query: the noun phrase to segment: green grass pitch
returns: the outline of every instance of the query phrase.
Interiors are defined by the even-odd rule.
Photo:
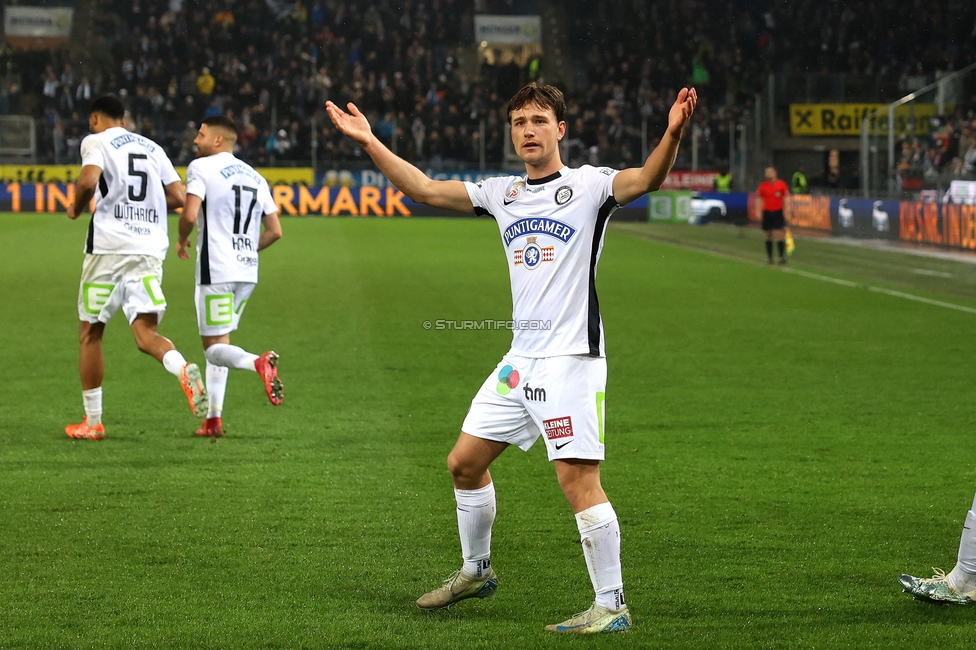
[[[283,240],[262,256],[261,281],[232,340],[253,351],[278,350],[287,399],[279,409],[269,405],[255,374],[231,372],[224,415],[227,436],[215,442],[193,436],[197,425],[174,378],[137,350],[121,316],[106,328],[105,441],[70,441],[62,428],[82,415],[77,365],[76,295],[87,221],[47,215],[0,215],[0,368],[0,647],[558,648],[621,647],[704,648],[971,647],[975,611],[932,608],[899,593],[897,574],[953,566],[963,518],[973,496],[975,315],[785,273],[728,256],[763,255],[752,230],[731,244],[734,232],[676,226],[614,228],[608,233],[598,283],[608,345],[607,455],[602,478],[622,524],[624,581],[636,628],[626,638],[570,639],[546,636],[542,628],[588,606],[592,596],[574,521],[540,443],[528,453],[510,449],[492,468],[499,498],[492,557],[502,585],[493,601],[470,601],[433,615],[412,604],[460,564],[453,496],[445,461],[472,396],[510,344],[507,331],[426,331],[423,320],[509,318],[507,267],[494,222],[468,219],[285,219]],[[898,270],[930,263],[902,256],[840,249],[801,239],[792,265],[973,306],[972,288]],[[160,329],[191,361],[204,362],[192,308],[193,266],[170,251],[163,284],[170,306]],[[680,237],[714,238],[681,248],[644,237]],[[943,278],[971,273],[966,265],[938,261]],[[699,250],[729,245],[722,257]]]

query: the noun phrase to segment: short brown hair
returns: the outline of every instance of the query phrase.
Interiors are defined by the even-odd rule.
[[[564,120],[566,105],[563,93],[556,87],[549,85],[539,85],[533,82],[521,88],[510,100],[507,107],[508,119],[511,123],[511,114],[529,104],[534,103],[544,109],[551,109],[555,114],[557,123]]]

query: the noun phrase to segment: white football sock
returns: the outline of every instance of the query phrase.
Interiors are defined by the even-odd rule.
[[[206,349],[205,354],[207,361],[215,365],[257,372],[254,363],[258,356],[250,353],[237,346],[228,344],[218,343],[212,345]]]
[[[973,506],[967,514],[962,533],[959,547],[957,564],[948,576],[949,585],[961,593],[967,593],[976,589],[976,498],[974,498]]]
[[[102,407],[102,388],[98,387],[93,389],[85,390],[82,392],[84,407],[87,418],[87,423],[89,427],[94,427],[101,423]]]
[[[167,352],[163,355],[162,363],[167,371],[180,378],[183,369],[186,364],[186,360],[180,352],[174,349]]]
[[[615,512],[609,501],[591,507],[575,515],[588,570],[596,596],[596,603],[614,612],[621,609],[625,606],[620,559],[620,530]]]
[[[229,370],[228,368],[221,366],[213,365],[208,361],[206,365],[206,384],[209,395],[209,410],[206,418],[211,418],[220,417],[222,412],[222,405],[225,394]]]
[[[486,486],[475,490],[462,490],[455,488],[457,507],[458,526],[461,543],[463,561],[462,572],[469,577],[481,577],[490,571],[490,551],[491,529],[496,513],[495,491],[492,482]]]

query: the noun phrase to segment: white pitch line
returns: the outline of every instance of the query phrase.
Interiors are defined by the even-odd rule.
[[[832,277],[813,273],[788,267],[779,268],[781,271],[798,275],[809,278],[828,282],[853,288],[864,288],[865,285],[855,282]]]
[[[972,314],[976,314],[976,308],[940,301],[902,292],[864,284],[800,270],[789,267],[780,267],[776,270],[852,288],[858,288],[895,297]],[[738,256],[693,245],[689,245],[678,241],[650,236],[641,233],[620,228],[619,232],[640,238],[699,252],[758,266],[766,266],[755,261]]]
[[[869,291],[880,293],[928,304],[952,309],[969,313],[976,314],[976,308],[940,301],[901,292],[872,286],[866,286]]]
[[[976,308],[955,304],[897,291],[836,278],[808,272],[787,267],[779,269],[781,271],[853,288],[863,288],[869,291],[940,307],[952,309],[976,315]]]

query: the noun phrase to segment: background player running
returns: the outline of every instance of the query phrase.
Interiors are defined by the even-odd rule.
[[[76,219],[98,192],[94,213],[88,231],[78,301],[80,324],[80,370],[86,416],[81,423],[67,426],[64,431],[71,438],[102,439],[105,433],[101,420],[104,365],[101,345],[105,324],[121,309],[129,323],[139,349],[159,360],[168,371],[178,377],[194,414],[202,418],[208,408],[206,391],[198,366],[186,361],[170,340],[160,335],[156,330],[167,306],[161,287],[163,262],[169,245],[167,212],[184,204],[184,193],[181,180],[162,148],[151,140],[123,128],[124,106],[116,96],[102,96],[93,101],[90,108],[89,125],[91,133],[81,143],[82,166],[73,203],[67,210],[68,218]]]
[[[418,169],[391,153],[372,133],[365,116],[350,102],[347,114],[328,101],[326,107],[337,128],[359,144],[391,182],[412,200],[445,209],[491,216],[497,221],[509,262],[514,321],[549,321],[550,329],[515,330],[511,348],[476,394],[448,462],[454,481],[463,566],[441,586],[416,601],[422,609],[441,609],[468,597],[492,597],[499,583],[490,562],[490,539],[496,504],[489,466],[512,443],[526,450],[543,437],[560,485],[575,514],[588,570],[596,596],[591,608],[559,624],[547,626],[548,631],[578,633],[626,631],[632,624],[624,598],[620,562],[620,535],[617,518],[600,482],[600,462],[604,457],[604,405],[606,370],[602,322],[594,283],[608,217],[615,208],[661,186],[674,162],[682,132],[697,103],[695,90],[682,89],[670,111],[667,131],[643,167],[621,171],[585,166],[574,171],[562,164],[557,146],[566,133],[564,96],[557,88],[532,84],[521,89],[508,104],[512,141],[527,170],[524,176],[490,178],[478,183],[430,180]]]
[[[275,405],[282,404],[283,388],[277,374],[278,355],[272,350],[258,356],[230,344],[230,333],[238,328],[244,308],[258,281],[258,253],[278,240],[282,234],[278,213],[266,180],[251,167],[232,154],[238,133],[232,121],[223,115],[204,119],[195,139],[199,157],[188,166],[186,204],[179,223],[178,257],[188,259],[189,236],[199,219],[195,299],[199,329],[207,358],[206,381],[210,396],[210,407],[204,424],[196,433],[201,436],[218,437],[223,435],[221,416],[229,368],[255,371],[262,377],[269,400]]]

